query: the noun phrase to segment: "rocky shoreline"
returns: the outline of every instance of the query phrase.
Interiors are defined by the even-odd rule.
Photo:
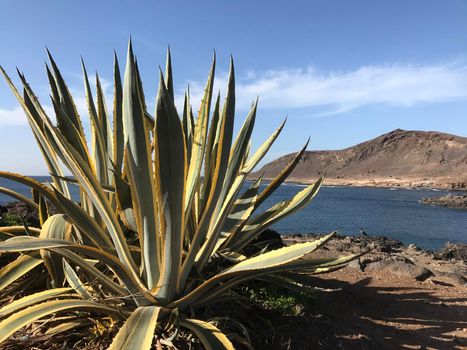
[[[442,248],[436,251],[426,251],[412,244],[406,245],[399,241],[385,237],[357,237],[337,235],[315,254],[319,257],[324,257],[354,253],[367,249],[372,249],[368,253],[353,262],[348,266],[361,271],[385,271],[400,276],[409,277],[419,281],[430,280],[434,283],[440,282],[455,285],[467,286],[467,243],[448,243]],[[286,245],[314,240],[320,236],[315,234],[299,235],[287,234],[280,237]]]
[[[460,209],[467,209],[467,194],[455,195],[451,193],[443,196],[433,197],[425,197],[419,202],[426,205],[434,205]]]

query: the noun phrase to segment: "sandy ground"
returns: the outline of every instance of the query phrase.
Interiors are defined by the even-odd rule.
[[[322,310],[335,326],[334,332],[342,349],[396,349],[400,348],[411,349],[467,349],[467,286],[454,286],[451,281],[435,278],[420,282],[408,277],[398,276],[388,272],[378,271],[362,272],[350,267],[315,278],[315,286],[338,289],[339,291],[320,294],[321,305],[325,305]]]
[[[312,254],[316,258],[343,255],[360,250],[362,246],[376,244],[376,248],[368,254],[360,258],[361,264],[351,264],[343,269],[331,273],[309,277],[309,283],[314,286],[335,291],[318,293],[317,313],[322,314],[325,321],[317,328],[325,330],[328,334],[319,348],[362,349],[467,349],[467,262],[461,258],[449,259],[441,259],[433,253],[424,251],[413,246],[405,246],[398,241],[384,239],[380,241],[376,238],[360,238],[343,237],[331,240],[325,247]],[[426,268],[435,274],[421,281],[399,273],[392,272],[386,267],[371,269],[370,265],[379,262],[401,261],[408,265]],[[306,237],[294,237],[283,240],[288,244],[310,239]],[[294,348],[307,349],[306,345],[297,344]]]

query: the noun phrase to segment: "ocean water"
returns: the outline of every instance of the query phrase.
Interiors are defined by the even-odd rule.
[[[362,187],[322,187],[317,195],[306,208],[279,222],[272,227],[279,232],[298,233],[327,233],[336,230],[343,234],[350,235],[358,235],[361,227],[369,235],[382,235],[399,240],[407,244],[413,243],[422,248],[432,250],[439,249],[448,242],[467,242],[467,210],[423,205],[418,202],[425,196],[436,196],[448,194],[444,191],[377,188]],[[291,196],[301,189],[301,185],[292,185],[288,184],[280,187],[263,205],[271,206],[275,202]]]
[[[358,235],[360,228],[364,228],[368,235],[384,235],[401,241],[407,244],[413,243],[422,248],[435,250],[443,246],[447,242],[467,242],[467,210],[422,205],[418,201],[425,196],[436,196],[446,194],[445,191],[396,189],[356,187],[322,187],[316,197],[307,207],[275,224],[271,227],[281,233],[326,233],[336,230],[343,234],[350,235]],[[284,184],[270,197],[263,204],[258,210],[263,210],[282,200],[289,198],[302,189],[303,185]],[[30,196],[30,191],[26,186],[4,179],[0,179],[0,187],[6,187]],[[0,193],[0,204],[7,203],[13,199]],[[78,195],[77,186],[69,186],[73,194]],[[48,181],[49,177],[34,177],[42,182]]]

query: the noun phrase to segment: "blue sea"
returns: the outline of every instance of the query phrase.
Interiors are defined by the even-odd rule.
[[[360,228],[364,229],[368,235],[382,235],[399,240],[407,244],[413,243],[422,248],[432,250],[439,249],[448,242],[467,242],[467,210],[422,205],[418,201],[425,196],[438,196],[448,193],[443,191],[354,187],[322,187],[316,197],[306,208],[275,224],[272,228],[282,233],[325,233],[337,230],[342,234],[349,235],[358,235]],[[289,198],[302,189],[303,185],[284,184],[266,201],[259,210],[264,209],[282,200]],[[27,187],[5,179],[0,179],[0,186],[10,188],[25,195],[31,195]],[[0,193],[0,204],[5,204],[13,199]],[[44,182],[49,181],[49,177],[34,177],[39,181]],[[70,186],[72,190],[77,190],[76,186]]]

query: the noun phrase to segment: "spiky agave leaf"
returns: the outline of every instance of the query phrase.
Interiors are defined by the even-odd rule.
[[[5,317],[20,310],[39,303],[52,299],[59,297],[69,297],[73,295],[73,289],[68,287],[63,288],[57,288],[45,290],[16,300],[5,306],[0,310],[0,319]]]
[[[100,303],[78,300],[80,299],[65,299],[63,300],[59,300],[47,301],[27,308],[15,313],[7,318],[0,322],[0,344],[16,331],[44,316],[58,312],[73,311],[91,311],[99,313],[115,315],[120,315],[120,309]]]
[[[31,255],[21,255],[15,260],[4,266],[0,270],[0,291],[7,287],[13,282],[24,276],[27,273],[42,263],[42,259],[40,259],[40,254],[35,254]]]
[[[184,327],[188,328],[191,330],[198,336],[206,350],[212,350],[223,349],[228,350],[234,350],[233,344],[230,341],[217,327],[210,323],[199,320],[193,319],[181,319],[180,324]]]
[[[161,308],[157,306],[138,307],[126,321],[113,340],[109,350],[150,350],[154,336],[158,318]]]
[[[30,322],[53,313],[74,310],[107,313],[127,319],[112,343],[111,348],[149,349],[158,324],[167,324],[169,315],[179,315],[176,324],[192,331],[208,349],[232,349],[233,345],[219,329],[207,322],[187,318],[187,311],[216,300],[240,283],[269,274],[292,270],[305,270],[311,273],[323,273],[342,266],[359,255],[333,259],[311,260],[305,257],[331,238],[332,234],[317,240],[251,256],[245,256],[244,248],[267,227],[302,208],[314,198],[323,180],[319,179],[289,199],[281,202],[258,214],[257,209],[286,179],[302,157],[308,142],[280,174],[260,192],[260,178],[242,193],[245,181],[270,148],[282,130],[285,120],[250,157],[251,140],[258,103],[254,103],[237,136],[233,136],[235,115],[235,83],[233,60],[230,68],[226,98],[222,107],[218,96],[211,112],[215,67],[214,57],[197,118],[193,114],[187,91],[182,119],[176,109],[170,50],[167,56],[165,77],[161,74],[154,118],[147,110],[142,82],[130,40],[123,83],[116,55],[114,61],[114,95],[112,128],[100,80],[96,75],[96,99],[92,96],[91,86],[83,63],[83,71],[91,128],[92,148],[88,149],[83,127],[72,97],[55,61],[48,52],[52,68],[46,67],[57,125],[53,124],[23,75],[18,73],[25,94],[20,94],[7,74],[1,69],[11,89],[21,103],[53,178],[53,186],[41,184],[32,178],[0,171],[0,176],[32,187],[33,200],[9,193],[40,211],[42,228],[13,227],[0,229],[0,254],[22,254],[0,270],[0,289],[23,277],[43,261],[55,286],[59,287],[27,296],[0,310],[1,323],[0,341]],[[79,186],[80,202],[72,201],[68,185]],[[53,332],[84,326],[81,318]],[[26,231],[40,237],[15,236]],[[58,213],[50,216],[49,203]],[[72,178],[63,175],[66,171],[71,172]]]

